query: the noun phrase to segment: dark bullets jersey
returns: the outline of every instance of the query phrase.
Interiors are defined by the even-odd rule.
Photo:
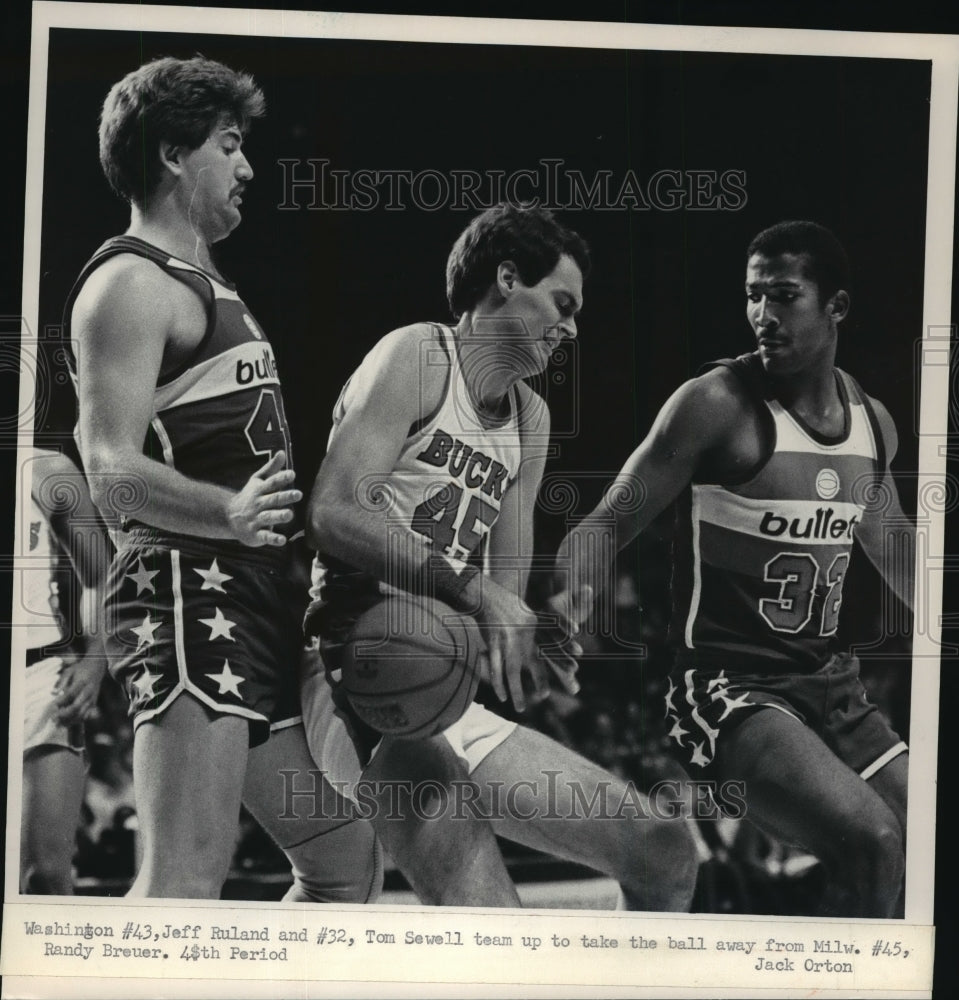
[[[291,464],[290,436],[273,351],[265,335],[232,285],[135,237],[123,236],[106,241],[85,265],[69,296],[65,312],[68,335],[71,309],[83,283],[98,266],[120,253],[132,253],[152,261],[171,277],[195,289],[207,310],[207,326],[202,340],[187,360],[159,379],[155,390],[153,411],[142,451],[190,478],[237,490],[276,452],[282,450]],[[238,543],[216,540],[217,549],[249,554],[252,550]],[[292,536],[300,527],[299,518],[290,523],[275,529]]]
[[[844,431],[834,439],[818,433],[769,394],[758,354],[718,362],[738,375],[768,423],[770,444],[765,460],[746,482],[722,485],[693,483],[678,503],[678,528],[674,549],[673,610],[669,634],[680,666],[721,662],[725,670],[755,670],[757,659],[793,670],[816,669],[829,654],[838,623],[843,588],[856,527],[860,523],[869,489],[885,467],[882,437],[871,405],[852,377],[835,368],[836,383],[844,411]]]

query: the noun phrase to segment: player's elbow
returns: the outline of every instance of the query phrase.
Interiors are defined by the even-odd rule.
[[[82,448],[82,455],[85,473],[92,501],[108,519],[121,509],[128,514],[141,501],[146,502],[146,488],[132,467],[132,460],[121,450],[100,443]]]

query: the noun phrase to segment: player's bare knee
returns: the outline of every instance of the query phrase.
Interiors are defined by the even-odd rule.
[[[698,858],[694,839],[686,822],[681,819],[652,821],[648,823],[644,843],[644,862],[648,869],[650,876],[658,882],[661,892],[674,899],[683,901],[675,908],[682,909],[688,907],[696,881],[698,870]]]

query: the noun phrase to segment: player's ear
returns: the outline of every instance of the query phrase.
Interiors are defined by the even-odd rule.
[[[827,304],[827,311],[836,322],[840,322],[845,318],[848,313],[850,305],[850,299],[848,294],[845,290],[841,289],[832,296]]]
[[[498,291],[503,298],[508,298],[513,292],[519,281],[517,268],[513,261],[509,260],[500,263],[497,269],[496,283]]]
[[[178,176],[182,170],[182,166],[181,162],[184,151],[183,147],[167,141],[161,141],[159,145],[159,156],[162,165]]]

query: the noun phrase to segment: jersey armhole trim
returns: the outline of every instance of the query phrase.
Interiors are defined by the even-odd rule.
[[[443,390],[437,403],[430,413],[422,416],[411,424],[407,434],[407,439],[411,439],[433,421],[439,413],[446,399],[452,377],[453,359],[446,336],[444,327],[437,323],[430,322],[429,326],[433,329],[439,342],[447,356],[447,368]]]
[[[876,452],[876,479],[877,483],[883,479],[887,465],[885,439],[873,404],[854,377],[845,372],[840,372],[840,380],[845,383],[846,379],[863,407],[874,441]]]
[[[724,487],[742,486],[756,477],[769,461],[775,451],[777,440],[775,419],[767,403],[767,394],[756,366],[761,364],[757,353],[742,355],[736,358],[725,358],[706,363],[697,372],[697,376],[720,367],[726,368],[737,378],[759,419],[763,432],[760,457],[752,466],[735,476],[724,477],[721,481],[708,483],[704,481],[693,480],[695,485],[716,485]]]

